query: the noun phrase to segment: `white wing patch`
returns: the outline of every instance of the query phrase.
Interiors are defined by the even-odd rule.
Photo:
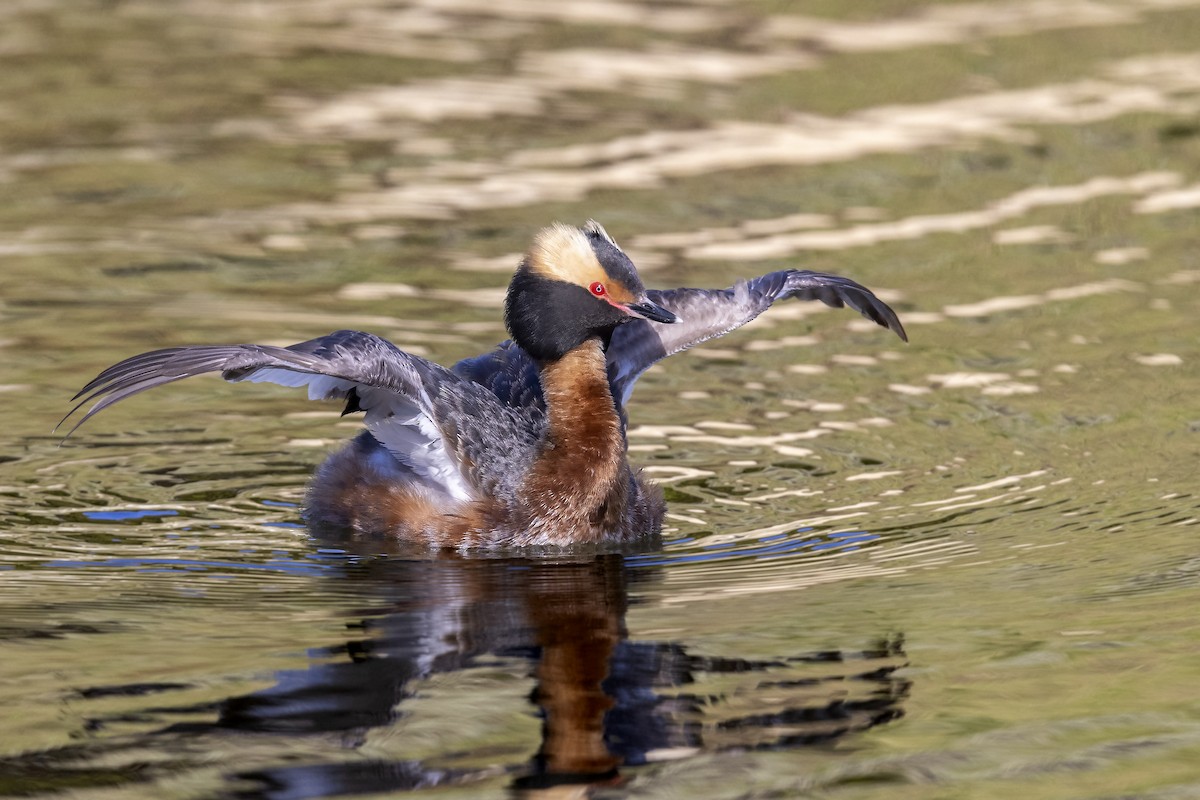
[[[366,411],[365,422],[369,431],[392,455],[456,500],[471,500],[477,496],[464,479],[456,461],[447,448],[441,433],[431,419],[405,396],[377,388],[358,386],[359,403]]]
[[[408,466],[434,486],[457,500],[472,500],[477,495],[466,482],[436,425],[412,400],[395,392],[328,375],[309,373],[283,368],[266,367],[256,370],[234,381],[267,382],[290,387],[307,386],[310,400],[344,399],[352,388],[358,396],[360,407],[365,410],[365,423],[368,430],[398,461]]]

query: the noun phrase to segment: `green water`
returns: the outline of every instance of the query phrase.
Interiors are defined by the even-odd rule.
[[[537,775],[590,770],[594,797],[1179,798],[1200,796],[1200,645],[1196,470],[1200,446],[1197,211],[1200,206],[1200,8],[1188,3],[721,4],[531,4],[324,2],[44,2],[0,7],[0,557],[0,796],[114,797],[534,796]],[[157,390],[108,410],[65,441],[51,431],[77,389],[103,367],[141,350],[208,341],[288,344],[341,328],[366,329],[446,364],[503,339],[498,300],[519,253],[543,224],[595,217],[629,250],[649,286],[729,286],[736,278],[794,265],[842,273],[880,291],[906,321],[910,345],[846,312],[782,305],[745,330],[663,363],[640,381],[631,409],[631,458],[665,486],[671,508],[661,549],[541,560],[413,560],[382,545],[317,538],[303,527],[299,506],[310,471],[360,424],[284,389],[201,378]]]

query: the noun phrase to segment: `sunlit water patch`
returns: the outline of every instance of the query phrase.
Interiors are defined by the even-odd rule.
[[[602,797],[929,797],[1191,797],[1200,794],[1200,713],[1193,698],[1200,577],[1195,544],[1197,262],[1190,221],[1198,204],[1196,2],[998,2],[907,7],[816,2],[794,9],[716,3],[222,2],[87,4],[42,1],[0,5],[0,184],[0,400],[0,795],[97,798],[317,797],[409,791],[475,797],[528,793],[565,781]],[[530,233],[552,220],[602,219],[653,285],[729,286],[736,278],[794,265],[843,273],[878,289],[908,325],[912,343],[882,342],[872,324],[811,304],[781,305],[745,331],[665,363],[644,378],[631,404],[630,459],[664,487],[670,512],[662,539],[627,552],[441,558],[303,526],[304,487],[316,463],[360,424],[278,392],[189,380],[113,409],[65,442],[50,431],[80,384],[116,358],[154,347],[211,341],[289,344],[342,327],[368,329],[445,364],[504,338],[499,299]]]
[[[714,460],[668,484],[673,516],[661,547],[647,552],[538,558],[405,558],[359,539],[314,538],[301,525],[302,474],[283,479],[257,454],[228,453],[222,441],[168,443],[166,461],[186,461],[203,494],[187,479],[108,496],[102,487],[140,486],[135,476],[162,475],[151,452],[102,462],[98,475],[75,474],[72,492],[25,490],[26,520],[4,532],[7,594],[3,674],[25,707],[33,698],[61,711],[25,713],[4,734],[28,743],[4,763],[20,786],[111,785],[132,796],[167,791],[180,773],[231,796],[316,797],[461,785],[479,790],[623,779],[652,792],[681,780],[675,761],[704,772],[755,752],[765,782],[784,780],[792,787],[907,782],[922,774],[949,780],[1013,780],[1030,770],[1104,772],[1157,753],[1169,758],[1196,744],[1197,729],[1181,718],[1071,716],[1054,725],[995,718],[969,758],[956,745],[879,759],[847,753],[800,779],[782,764],[817,764],[804,750],[895,726],[973,725],[968,719],[937,721],[948,671],[984,669],[1000,684],[1017,675],[1014,692],[1083,654],[1078,670],[1108,669],[1107,653],[1125,654],[1138,635],[1105,602],[1199,592],[1194,557],[1163,530],[1187,531],[1200,516],[1191,494],[1141,491],[1125,481],[1092,486],[1043,468],[935,490],[934,484],[897,490],[894,476],[847,482],[836,466],[821,478],[802,471],[806,491],[788,489],[788,469],[764,457],[774,440],[736,441],[737,465]],[[667,432],[668,447],[723,447],[756,431],[700,426]],[[996,611],[1014,589],[1027,596],[1037,633],[1008,629]],[[1048,590],[1061,596],[1051,616],[1035,610]],[[1022,744],[1032,734],[1045,744],[1036,756]],[[62,664],[52,677],[40,668],[48,657]],[[1111,738],[1103,747],[1080,744],[1092,735]],[[1139,730],[1159,730],[1151,744]]]

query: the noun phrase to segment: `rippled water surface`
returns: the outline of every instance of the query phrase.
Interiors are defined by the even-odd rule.
[[[1198,535],[1200,200],[1200,3],[1141,0],[893,4],[433,2],[92,2],[27,0],[0,5],[0,609],[0,795],[96,798],[305,798],[421,792],[443,796],[751,797],[1200,798],[1200,551]],[[905,319],[910,345],[849,313],[799,303],[779,306],[745,330],[665,362],[641,379],[631,408],[630,457],[665,487],[670,510],[663,542],[624,552],[430,557],[306,530],[299,505],[312,468],[360,423],[274,386],[228,385],[210,377],[171,385],[107,411],[64,442],[51,431],[75,390],[105,365],[145,349],[200,342],[292,343],[344,327],[366,329],[446,364],[503,339],[499,301],[518,254],[542,224],[601,219],[655,286],[727,286],[737,278],[796,264],[846,274],[876,289]]]

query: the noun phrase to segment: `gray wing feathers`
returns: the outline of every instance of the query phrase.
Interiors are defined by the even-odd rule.
[[[119,401],[149,389],[206,372],[241,369],[256,362],[261,363],[270,358],[268,351],[277,351],[283,348],[269,348],[253,345],[197,346],[157,350],[134,356],[106,369],[81,389],[73,399],[79,401],[63,419],[60,425],[90,401],[100,398],[68,432],[67,436],[98,412]]]
[[[609,375],[615,399],[624,407],[638,377],[656,361],[727,333],[753,320],[777,301],[790,298],[819,301],[833,307],[848,306],[907,341],[906,333],[894,311],[865,287],[849,279],[829,274],[800,270],[782,270],[737,283],[733,288],[721,290],[690,289],[652,290],[648,292],[649,299],[678,315],[682,322],[671,325],[662,325],[643,320],[636,320],[616,328],[608,351]]]
[[[90,401],[96,401],[70,432],[92,416],[116,402],[156,386],[208,372],[220,372],[227,381],[271,382],[292,387],[306,386],[311,399],[346,398],[353,389],[369,430],[394,456],[444,491],[464,499],[472,494],[452,453],[471,448],[472,427],[470,420],[451,425],[449,437],[442,419],[469,396],[473,406],[488,399],[473,397],[479,389],[441,366],[402,351],[381,338],[357,331],[340,331],[286,348],[257,345],[194,346],[153,351],[129,358],[103,371],[74,398],[79,401],[64,421]],[[505,428],[517,422],[503,412],[488,415],[489,424]]]

